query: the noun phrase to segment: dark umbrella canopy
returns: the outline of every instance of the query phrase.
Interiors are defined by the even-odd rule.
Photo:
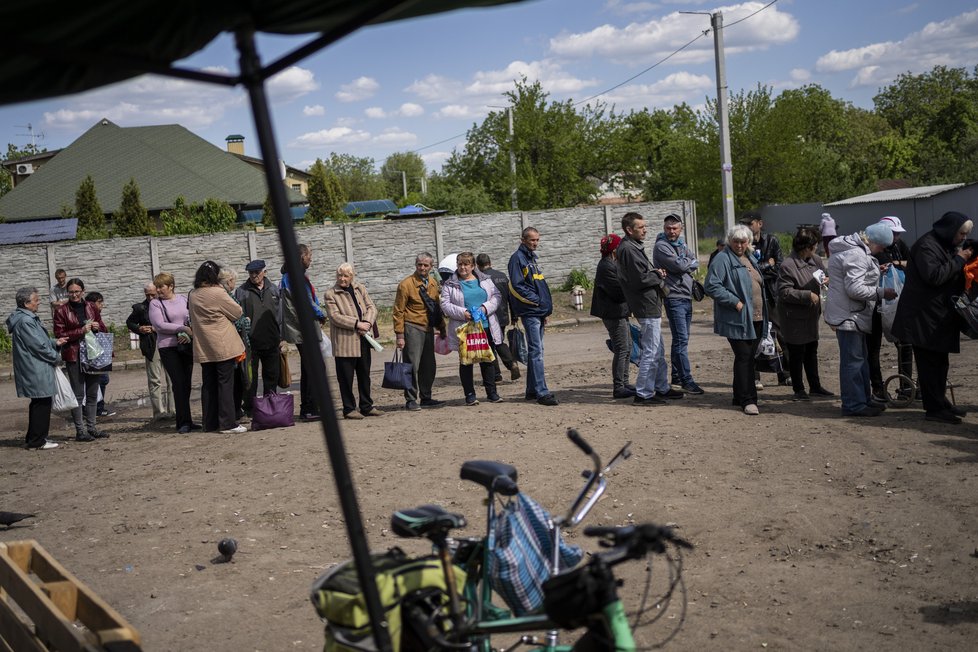
[[[198,52],[222,32],[248,31],[278,34],[320,34],[325,37],[317,49],[363,26],[432,14],[459,8],[504,4],[520,0],[98,0],[90,2],[55,0],[28,0],[0,2],[0,40],[5,46],[0,62],[0,105],[80,92],[150,72],[166,73],[171,64]],[[226,76],[226,83],[235,84],[236,78]],[[183,75],[207,80],[207,75]]]

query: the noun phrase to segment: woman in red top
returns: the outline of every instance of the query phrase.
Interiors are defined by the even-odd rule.
[[[56,338],[67,338],[67,343],[62,346],[61,355],[66,364],[66,372],[79,405],[72,410],[72,417],[75,425],[77,441],[88,442],[103,438],[108,438],[108,434],[96,428],[96,415],[99,385],[99,374],[85,374],[81,367],[79,349],[83,339],[88,332],[107,332],[108,330],[102,320],[98,307],[93,303],[84,301],[84,284],[79,278],[71,278],[67,284],[68,302],[59,306],[54,312],[53,323]]]

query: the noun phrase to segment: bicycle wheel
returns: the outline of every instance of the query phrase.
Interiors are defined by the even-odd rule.
[[[893,407],[902,408],[909,407],[915,399],[917,394],[917,387],[912,378],[902,374],[896,374],[887,378],[884,383],[883,391],[887,404]]]

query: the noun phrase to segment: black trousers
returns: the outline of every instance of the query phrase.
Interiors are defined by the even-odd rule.
[[[507,343],[503,342],[495,345],[496,357],[493,363],[495,380],[501,379],[500,360],[507,370],[511,370],[515,364],[517,364]]]
[[[201,364],[202,377],[201,396],[203,429],[209,432],[234,428],[237,424],[233,397],[234,389],[234,376],[236,364],[234,359],[215,362],[206,362]]]
[[[251,349],[251,384],[245,400],[245,409],[250,410],[253,399],[257,396],[258,384],[258,374],[259,364],[261,368],[262,394],[277,393],[281,365],[280,358],[280,349],[276,347],[271,349]]]
[[[949,353],[929,350],[913,345],[913,352],[917,361],[918,371],[918,386],[922,399],[924,410],[929,413],[941,412],[952,406],[946,397],[946,390],[949,367]]]
[[[176,347],[163,347],[158,350],[161,362],[170,380],[172,389],[176,423],[174,427],[178,430],[184,426],[190,426],[192,422],[190,406],[190,398],[193,368],[193,360],[192,356],[179,353]]]
[[[880,356],[883,337],[883,332],[881,315],[877,310],[873,316],[871,333],[867,337],[868,358],[872,390],[881,396],[884,383],[880,361]],[[913,379],[913,348],[910,344],[897,343],[899,361],[898,372]]]
[[[757,337],[751,340],[727,339],[734,354],[733,377],[732,389],[733,393],[733,404],[743,407],[749,404],[757,404],[757,391],[754,383],[755,379],[755,355],[761,338]],[[753,326],[756,333],[760,334],[762,330],[762,322],[755,322]]]
[[[300,405],[299,409],[300,415],[313,415],[318,416],[320,412],[312,388],[312,380],[313,372],[311,367],[312,363],[321,363],[322,359],[318,341],[304,342],[296,345],[300,358]]]
[[[479,366],[487,399],[497,395],[496,382],[495,383],[496,373],[494,364],[489,362],[480,362]],[[463,390],[466,397],[475,395],[474,380],[474,364],[470,365],[459,364],[459,375]],[[491,350],[496,354],[498,345],[494,343],[490,336],[489,341]]]
[[[803,344],[787,344],[789,368],[792,382],[793,391],[800,392],[806,390],[802,375],[803,369],[808,381],[809,390],[821,388],[818,366],[818,340]]]
[[[360,337],[361,356],[357,357],[338,357],[334,358],[338,384],[343,406],[343,415],[348,414],[357,410],[357,397],[359,401],[359,411],[365,414],[371,410],[373,406],[370,389],[371,347]],[[358,396],[354,397],[353,388],[354,376],[356,376]]]
[[[38,448],[44,444],[49,433],[51,412],[53,399],[50,397],[32,398],[29,405],[29,416],[28,427],[26,435],[26,446],[29,448]]]

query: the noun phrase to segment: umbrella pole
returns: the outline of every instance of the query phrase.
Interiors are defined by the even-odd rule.
[[[307,365],[313,372],[311,385],[320,413],[320,419],[358,576],[365,598],[376,648],[380,652],[388,652],[392,650],[388,626],[380,600],[352,478],[322,358],[318,356],[313,365]],[[287,272],[294,288],[300,287],[305,271],[301,266],[293,221],[288,206],[284,185],[278,177],[278,156],[264,84],[264,73],[255,47],[254,32],[250,30],[238,30],[236,34],[236,43],[240,56],[241,80],[248,93],[264,165],[268,189],[278,228],[279,237]],[[320,339],[321,330],[316,323],[311,307],[306,301],[296,300],[295,305],[299,319],[303,342],[315,342]]]

